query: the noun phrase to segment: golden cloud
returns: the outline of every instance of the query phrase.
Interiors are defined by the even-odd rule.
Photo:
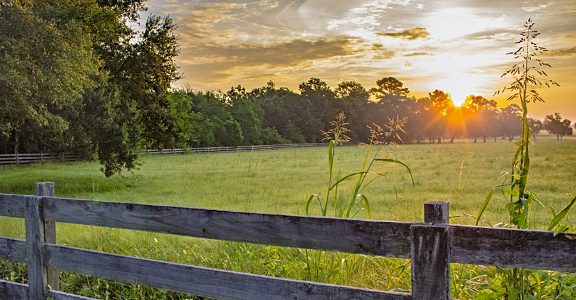
[[[410,52],[412,53],[407,53],[402,56],[408,57],[417,56],[425,56],[432,55],[432,53],[428,52]]]
[[[559,57],[563,57],[576,56],[576,47],[567,47],[569,48],[564,48],[552,49],[544,53],[545,56]]]
[[[235,66],[242,65],[246,66],[255,65],[286,66],[293,66],[304,62],[335,57],[352,55],[359,52],[355,46],[359,43],[359,39],[344,37],[332,39],[306,40],[298,39],[286,42],[267,45],[253,44],[231,45],[208,44],[188,49],[190,55],[194,55],[196,59],[207,63],[216,61],[229,63]]]
[[[200,44],[196,47],[188,47],[182,51],[180,65],[186,76],[184,80],[197,85],[208,82],[220,82],[228,79],[240,77],[246,79],[254,79],[255,72],[260,73],[267,69],[266,76],[258,76],[258,78],[271,77],[278,73],[282,73],[286,68],[294,68],[307,69],[314,61],[355,55],[361,52],[358,45],[362,42],[356,38],[342,37],[331,39],[305,40],[300,39],[267,45],[255,44],[229,45],[222,45],[215,43]]]
[[[429,37],[429,33],[427,29],[423,27],[413,27],[415,28],[411,28],[397,32],[381,33],[375,33],[379,36],[383,36],[388,37],[405,39],[409,40],[424,39]]]

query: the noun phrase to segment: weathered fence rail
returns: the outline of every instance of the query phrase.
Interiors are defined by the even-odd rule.
[[[448,203],[430,202],[425,204],[424,223],[377,221],[251,213],[177,207],[70,199],[54,197],[53,184],[40,182],[37,186],[37,195],[20,195],[0,194],[0,216],[25,217],[26,229],[26,240],[0,238],[0,258],[28,263],[28,285],[4,281],[0,281],[0,299],[45,299],[46,295],[58,299],[88,299],[58,291],[58,270],[71,271],[125,282],[145,285],[209,297],[230,299],[450,299],[449,282],[450,263],[492,265],[576,272],[576,242],[563,235],[555,236],[550,232],[448,225]],[[396,293],[256,275],[137,258],[57,245],[55,241],[55,222],[69,223],[148,231],[223,240],[404,258],[412,259],[412,294]]]

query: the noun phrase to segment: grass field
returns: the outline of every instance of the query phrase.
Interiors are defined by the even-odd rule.
[[[311,148],[253,152],[171,156],[143,156],[142,166],[132,174],[106,178],[99,172],[97,163],[79,163],[0,167],[0,192],[32,194],[35,181],[55,181],[56,195],[94,199],[273,213],[304,214],[306,200],[312,193],[325,193],[327,178],[327,149]],[[167,235],[73,225],[58,224],[58,243],[118,253],[278,276],[307,279],[382,289],[409,289],[409,268],[404,260],[367,258],[353,255],[313,253],[318,258],[316,267],[306,264],[301,258],[311,254],[302,250],[176,237]],[[381,156],[402,160],[411,167],[415,183],[413,187],[408,173],[398,165],[376,164],[371,171],[386,174],[371,183],[364,192],[369,198],[374,219],[406,221],[421,221],[423,217],[423,202],[430,200],[450,201],[451,223],[473,224],[480,205],[503,171],[509,171],[515,148],[513,143],[499,141],[495,143],[424,144],[382,148]],[[532,146],[532,165],[529,190],[534,191],[543,205],[534,204],[530,227],[543,229],[552,216],[549,207],[558,210],[576,194],[576,140],[540,140]],[[186,298],[181,295],[133,286],[124,285],[73,274],[63,274],[64,289],[85,295],[116,299],[163,298]],[[486,277],[487,268],[454,266],[454,293],[465,299],[490,281]],[[366,151],[367,146],[345,146],[336,149],[336,169],[343,175],[359,170]],[[483,226],[508,221],[504,206],[508,199],[499,196],[494,198],[485,215]],[[0,218],[0,235],[23,238],[23,221],[10,218]],[[24,281],[24,269],[13,264],[3,263],[1,276],[7,279]],[[335,272],[325,266],[336,259],[349,263]],[[572,213],[566,223],[576,224],[576,213]],[[366,217],[362,212],[357,217]]]

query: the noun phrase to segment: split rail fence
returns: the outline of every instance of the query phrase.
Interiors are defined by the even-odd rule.
[[[51,161],[75,161],[79,160],[79,156],[71,154],[40,153],[20,153],[16,154],[0,154],[0,165],[13,164],[20,164],[41,163]]]
[[[193,153],[214,153],[237,152],[244,152],[268,150],[273,150],[293,148],[302,148],[326,146],[326,143],[305,143],[303,144],[283,144],[261,145],[236,146],[218,147],[181,148],[154,149],[141,151],[139,154],[154,155],[171,155]],[[20,153],[16,154],[0,154],[0,165],[4,165],[40,163],[51,161],[77,161],[81,158],[74,154],[36,153]]]
[[[53,183],[36,183],[36,195],[0,194],[0,216],[25,217],[26,239],[0,238],[0,258],[27,263],[28,273],[28,285],[0,280],[0,299],[45,299],[49,296],[55,299],[89,299],[58,291],[58,271],[76,272],[123,282],[138,284],[219,299],[450,299],[450,263],[476,264],[576,272],[576,242],[563,235],[554,236],[552,232],[477,227],[448,224],[448,204],[443,202],[429,202],[424,205],[424,222],[392,222],[236,212],[228,211],[70,199],[54,197]],[[412,294],[398,293],[279,278],[143,259],[64,246],[56,243],[55,222],[69,223],[148,231],[204,238],[281,246],[346,252],[389,257],[412,259]]]
[[[261,145],[233,146],[211,147],[189,148],[178,148],[156,149],[146,150],[141,152],[140,154],[156,155],[161,154],[174,154],[197,153],[212,153],[235,152],[245,152],[267,150],[273,150],[293,148],[298,148],[319,147],[326,146],[326,143],[304,143],[302,144],[283,144]]]

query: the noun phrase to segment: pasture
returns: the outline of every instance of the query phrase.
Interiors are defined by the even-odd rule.
[[[0,167],[0,192],[33,194],[34,182],[55,181],[57,195],[83,198],[271,213],[304,214],[306,198],[313,193],[325,194],[327,178],[327,152],[325,148],[309,148],[254,152],[169,156],[142,156],[143,165],[132,174],[106,178],[99,172],[97,163],[46,164],[15,167]],[[177,237],[167,235],[58,224],[58,243],[110,252],[277,276],[306,279],[380,289],[408,289],[410,272],[406,270],[406,261],[397,259],[377,259],[356,255],[341,255],[282,248]],[[414,187],[408,173],[398,165],[376,163],[371,171],[384,175],[371,182],[364,192],[369,199],[374,219],[406,221],[421,221],[423,202],[430,200],[450,201],[451,223],[473,224],[480,205],[503,171],[509,171],[515,147],[512,142],[487,143],[425,144],[382,148],[380,156],[401,160],[411,167],[414,178]],[[532,167],[529,189],[535,192],[543,206],[535,203],[531,217],[531,228],[542,229],[551,218],[550,206],[557,211],[574,196],[576,173],[576,140],[540,140],[532,146]],[[182,298],[186,296],[64,273],[62,283],[63,288],[84,295],[119,299],[148,298]],[[489,275],[492,269],[481,267],[466,268],[456,266],[453,270],[453,297],[466,298],[491,285]],[[336,149],[336,169],[342,176],[359,170],[368,146],[343,146]],[[486,212],[482,226],[507,221],[504,196],[496,196]],[[23,238],[22,220],[1,218],[0,235]],[[2,262],[2,277],[9,279],[23,279],[22,267]],[[566,223],[576,224],[576,216],[572,213]],[[318,257],[312,263],[304,261],[303,257]],[[365,218],[364,212],[360,211],[357,217]]]

